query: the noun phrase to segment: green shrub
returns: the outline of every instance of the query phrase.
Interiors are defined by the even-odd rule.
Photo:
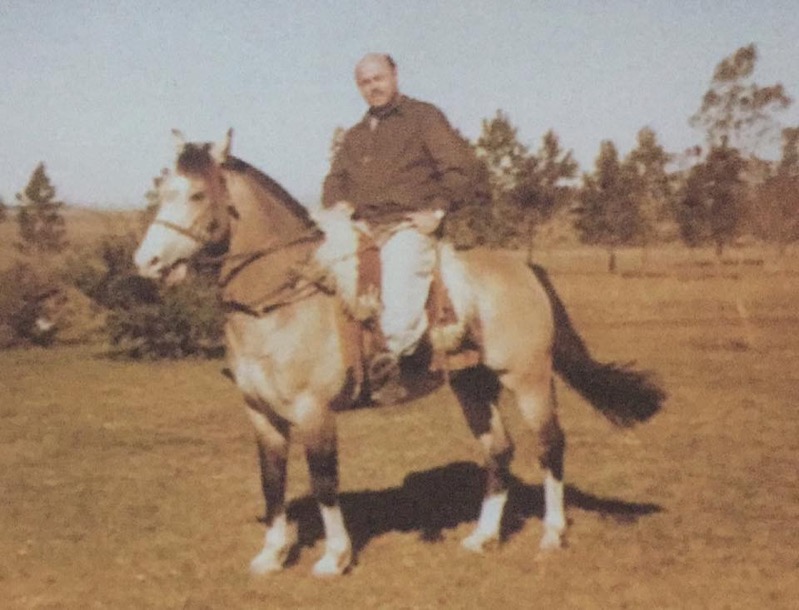
[[[0,274],[0,334],[0,348],[21,345],[49,345],[53,340],[55,333],[55,327],[40,323],[45,319],[45,307],[49,298],[58,292],[57,282],[47,272],[39,270],[30,261],[18,261],[9,268]]]
[[[191,356],[210,357],[220,356],[223,351],[222,333],[223,317],[215,284],[210,278],[200,277],[178,286],[155,291],[152,283],[133,276],[121,277],[110,285],[109,294],[113,296],[113,306],[105,323],[109,338],[117,354],[136,359],[150,359],[179,358]]]
[[[132,233],[122,236],[107,237],[99,242],[92,253],[73,257],[68,263],[65,274],[73,285],[108,312],[105,321],[105,333],[115,355],[137,359],[181,358],[191,356],[214,357],[222,354],[222,333],[223,317],[218,302],[216,285],[212,273],[204,273],[176,287],[162,288],[154,281],[139,277],[133,264],[133,257],[138,240]]]

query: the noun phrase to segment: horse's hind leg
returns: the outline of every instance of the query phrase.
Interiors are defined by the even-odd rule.
[[[557,417],[554,382],[549,362],[541,364],[538,373],[526,377],[522,380],[515,379],[511,376],[502,379],[504,384],[515,392],[520,410],[526,422],[538,436],[539,462],[544,472],[544,531],[540,546],[543,551],[562,547],[566,526],[564,506],[564,467],[565,437]]]
[[[509,467],[513,452],[512,442],[506,431],[496,406],[500,388],[496,374],[484,367],[478,367],[451,374],[450,384],[462,408],[468,424],[472,432],[482,445],[486,453],[486,486],[480,514],[476,528],[462,543],[465,549],[481,553],[487,544],[499,541],[501,521],[508,493]]]
[[[251,562],[250,569],[253,574],[264,574],[278,571],[282,569],[296,541],[296,532],[289,527],[285,506],[286,473],[289,439],[287,427],[274,423],[260,411],[251,406],[247,411],[255,427],[260,465],[262,486],[266,507],[265,517],[266,531],[263,549]]]

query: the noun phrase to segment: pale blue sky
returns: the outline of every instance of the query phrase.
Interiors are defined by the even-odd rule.
[[[688,127],[688,117],[697,110],[717,63],[740,47],[754,41],[760,53],[755,80],[763,85],[781,81],[792,96],[799,96],[799,13],[794,0],[584,0],[534,1],[421,0],[378,2],[335,0],[174,0],[170,2],[102,0],[0,0],[0,195],[11,204],[39,161],[44,161],[61,198],[73,204],[142,206],[153,176],[172,161],[171,127],[179,127],[191,140],[214,140],[231,125],[236,131],[232,152],[270,174],[305,203],[314,204],[327,169],[330,140],[336,126],[350,126],[365,110],[351,78],[354,64],[366,51],[389,51],[399,63],[402,91],[437,104],[467,137],[476,138],[483,120],[503,108],[518,128],[520,139],[535,150],[547,129],[555,129],[564,147],[573,150],[583,170],[590,170],[602,139],[612,139],[623,154],[630,149],[641,126],[653,127],[667,150],[675,152],[702,142],[702,134]],[[799,125],[798,101],[781,117],[785,124]]]

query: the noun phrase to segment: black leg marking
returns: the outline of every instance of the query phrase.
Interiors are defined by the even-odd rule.
[[[336,450],[321,450],[307,449],[306,455],[311,481],[312,490],[315,498],[321,504],[328,507],[334,506],[337,502],[339,481],[338,474],[338,458]]]
[[[258,445],[262,488],[266,505],[265,520],[267,526],[271,526],[275,518],[285,511],[285,496],[287,463],[286,456],[278,452],[270,451],[259,443]]]
[[[557,416],[553,415],[547,421],[541,428],[539,432],[540,452],[539,462],[542,468],[550,470],[555,478],[563,482],[564,471],[565,436],[559,423]]]

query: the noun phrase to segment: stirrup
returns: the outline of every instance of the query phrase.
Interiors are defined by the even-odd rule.
[[[389,351],[384,351],[375,355],[369,362],[368,372],[372,401],[381,404],[393,404],[407,398],[408,391],[401,382],[401,370],[398,357]]]

